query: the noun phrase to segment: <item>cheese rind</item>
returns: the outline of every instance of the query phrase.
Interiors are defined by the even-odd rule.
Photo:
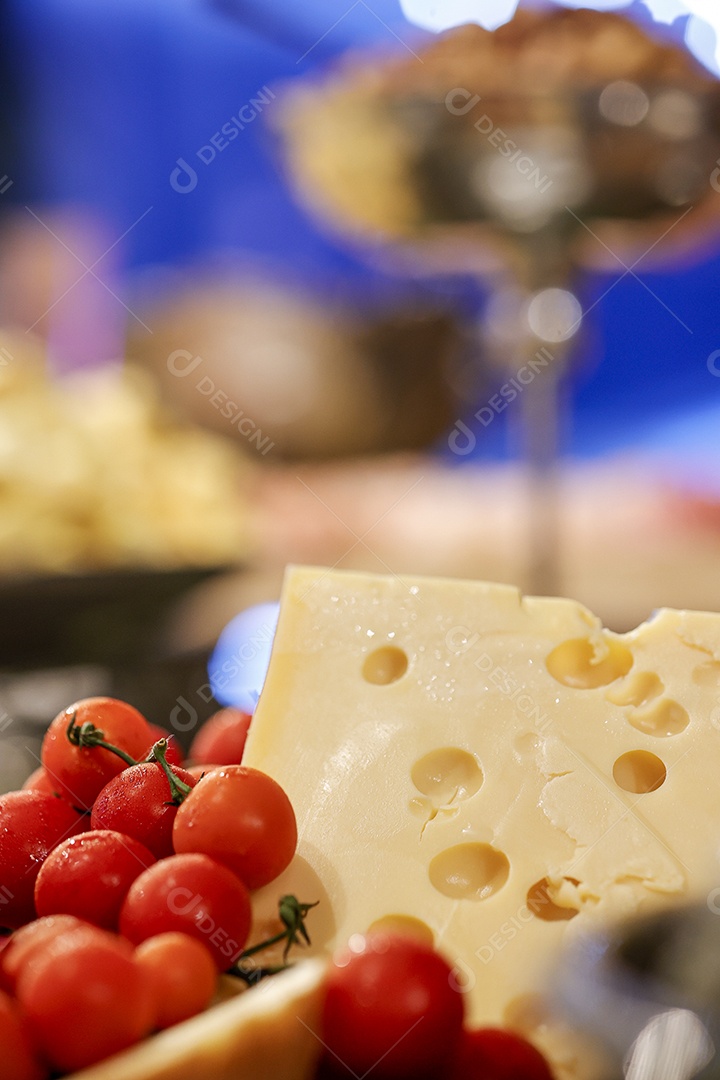
[[[519,1012],[517,1003],[534,993],[565,940],[601,921],[705,892],[716,881],[718,842],[716,781],[720,762],[720,615],[665,610],[627,635],[610,634],[583,605],[567,600],[526,597],[510,586],[423,578],[409,579],[296,567],[287,574],[270,668],[249,736],[244,763],[265,770],[284,786],[297,812],[300,840],[296,859],[281,878],[256,896],[258,936],[282,891],[296,892],[301,900],[322,900],[309,919],[314,951],[326,951],[387,916],[409,916],[427,925],[467,994],[471,1023],[508,1023]],[[569,1042],[558,1041],[544,1022],[532,1035],[551,1052],[560,1075],[590,1074]]]

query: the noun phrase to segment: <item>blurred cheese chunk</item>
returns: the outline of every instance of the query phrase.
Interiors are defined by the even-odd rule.
[[[246,555],[249,543],[249,516],[245,493],[250,467],[239,451],[223,438],[180,423],[162,408],[150,379],[139,370],[114,366],[77,374],[54,383],[47,377],[41,352],[27,340],[3,330],[2,339],[11,358],[0,367],[0,573],[23,571],[50,572],[133,566],[162,568],[236,563]]]

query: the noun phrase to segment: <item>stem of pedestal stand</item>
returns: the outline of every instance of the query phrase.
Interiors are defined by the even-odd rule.
[[[519,414],[523,463],[526,469],[528,558],[526,573],[525,590],[535,595],[553,596],[562,594],[559,521],[560,503],[558,453],[558,435],[560,414],[559,371],[561,360],[558,354],[558,347],[554,346],[551,351],[554,358],[546,368],[541,368],[521,396]],[[536,356],[535,345],[528,352],[528,360]]]
[[[581,324],[582,310],[572,290],[573,275],[567,222],[562,218],[552,220],[544,229],[516,241],[514,270],[520,287],[530,299],[519,324],[513,361],[519,374],[522,367],[533,375],[520,395],[517,413],[520,456],[526,470],[527,510],[526,534],[528,539],[525,590],[536,595],[562,595],[560,513],[559,436],[561,417],[561,383],[569,347]]]

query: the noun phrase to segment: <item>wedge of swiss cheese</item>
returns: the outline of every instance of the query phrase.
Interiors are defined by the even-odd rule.
[[[626,636],[607,632],[587,609],[571,600],[522,597],[515,588],[477,582],[383,576],[309,568],[288,570],[270,666],[243,762],[268,772],[284,786],[297,812],[300,839],[297,857],[283,876],[256,896],[256,938],[271,924],[280,892],[295,892],[302,901],[321,901],[308,920],[315,952],[324,952],[375,925],[404,921],[430,936],[453,965],[473,1022],[519,1026],[549,1054],[559,1076],[590,1076],[599,1069],[588,1048],[543,1015],[542,995],[562,945],[603,921],[702,895],[720,880],[720,615],[664,610]]]

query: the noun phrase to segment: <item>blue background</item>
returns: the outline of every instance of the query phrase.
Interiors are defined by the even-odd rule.
[[[182,266],[248,257],[290,282],[297,280],[332,298],[343,297],[375,310],[403,297],[440,296],[466,308],[481,299],[469,281],[407,282],[369,267],[358,253],[318,230],[292,198],[283,177],[278,145],[263,117],[258,117],[206,167],[197,161],[196,151],[266,85],[275,86],[322,68],[347,47],[377,44],[402,50],[394,34],[416,47],[427,36],[406,23],[395,0],[361,0],[348,10],[345,0],[308,0],[292,8],[285,0],[220,0],[214,5],[192,0],[13,0],[6,7],[4,45],[24,108],[17,133],[21,154],[12,164],[17,181],[8,196],[24,206],[79,202],[100,212],[118,237],[151,205],[153,209],[120,247],[129,286],[148,267]],[[577,455],[593,455],[633,444],[699,440],[711,455],[716,443],[720,379],[709,372],[706,358],[719,347],[720,254],[677,274],[640,273],[650,288],[690,327],[690,334],[633,277],[626,277],[593,309],[572,380],[573,417],[565,448]],[[179,157],[196,164],[198,185],[188,196],[173,191],[168,179]],[[508,453],[504,423],[493,423],[478,442],[476,456],[495,457]],[[581,286],[583,304],[589,307],[618,275],[586,275]],[[685,21],[679,20],[674,29],[680,37]]]

